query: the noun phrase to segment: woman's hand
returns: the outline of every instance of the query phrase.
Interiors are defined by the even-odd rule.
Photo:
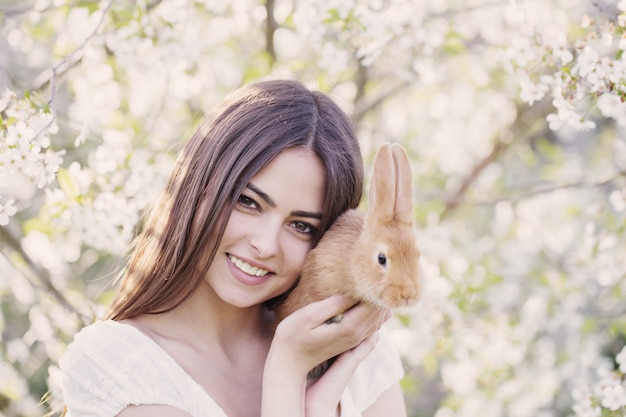
[[[351,301],[343,296],[335,295],[319,302],[313,303],[295,312],[280,323],[276,331],[265,366],[263,400],[263,416],[305,416],[305,400],[307,411],[318,416],[325,415],[334,416],[341,396],[354,370],[374,346],[374,338],[370,338],[391,315],[388,310],[361,303],[351,309]],[[307,374],[312,368],[325,361],[344,352],[323,377],[307,390]],[[327,320],[343,312],[343,319],[338,323],[325,324]],[[332,414],[328,414],[332,408]]]
[[[365,304],[360,304],[352,308],[351,301],[345,297],[339,295],[335,295],[319,302],[313,303],[295,312],[280,323],[276,331],[272,347],[278,349],[281,353],[281,357],[290,362],[298,372],[307,373],[313,368],[322,362],[349,350],[356,346],[379,329],[390,316],[389,310]],[[343,313],[343,317],[339,323],[326,324],[326,320]]]
[[[331,366],[320,379],[311,384],[307,389],[306,395],[305,414],[308,417],[316,417],[339,416],[339,404],[343,393],[357,367],[375,347],[378,340],[378,333],[376,332],[364,340],[354,348],[345,352],[338,356]]]

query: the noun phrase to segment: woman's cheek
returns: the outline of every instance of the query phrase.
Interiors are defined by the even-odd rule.
[[[297,246],[297,252],[292,256],[295,261],[296,266],[295,268],[297,271],[295,276],[299,276],[302,272],[308,254],[312,248],[312,245],[308,242],[303,242],[301,240]]]

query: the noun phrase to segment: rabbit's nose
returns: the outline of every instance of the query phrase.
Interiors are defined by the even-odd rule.
[[[396,308],[412,306],[416,304],[419,297],[419,287],[396,286],[387,290],[381,299],[383,305],[387,306],[389,308]]]
[[[417,303],[418,300],[420,296],[420,289],[419,285],[415,285],[406,289],[405,290],[402,295],[402,299],[404,300],[404,305],[407,306],[411,306]]]

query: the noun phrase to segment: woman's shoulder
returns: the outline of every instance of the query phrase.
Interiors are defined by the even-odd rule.
[[[118,339],[126,340],[130,336],[132,341],[136,341],[134,336],[140,331],[133,326],[125,323],[111,320],[98,320],[85,326],[75,334],[74,339],[70,346],[97,343],[103,342],[107,345],[112,342],[122,342]]]
[[[110,320],[100,320],[88,325],[83,328],[75,335],[66,352],[61,359],[60,363],[62,368],[71,366],[75,362],[80,360],[85,357],[100,361],[108,358],[112,361],[123,360],[127,355],[139,350],[145,350],[150,347],[150,339],[144,335],[136,328],[130,325]]]
[[[159,404],[170,405],[188,411],[189,402],[188,395],[199,389],[176,364],[154,341],[132,325],[113,321],[98,321],[85,327],[75,335],[74,339],[61,359],[59,365],[63,373],[63,396],[71,415],[73,409],[78,414],[101,416],[115,416],[129,404]]]

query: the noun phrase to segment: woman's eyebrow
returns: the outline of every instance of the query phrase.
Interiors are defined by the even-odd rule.
[[[322,219],[322,213],[320,212],[312,212],[297,210],[299,211],[293,211],[291,214],[294,216],[299,217],[303,217],[312,218],[320,220]]]
[[[251,190],[255,193],[267,204],[271,207],[276,207],[276,204],[272,198],[266,193],[252,183],[247,183],[249,184],[245,187]],[[320,220],[322,219],[322,212],[312,212],[301,210],[296,210],[291,213],[293,216],[300,217],[312,218]]]
[[[276,203],[274,201],[268,194],[264,192],[252,183],[248,183],[247,187],[245,188],[248,188],[254,192],[271,207],[276,207]]]

